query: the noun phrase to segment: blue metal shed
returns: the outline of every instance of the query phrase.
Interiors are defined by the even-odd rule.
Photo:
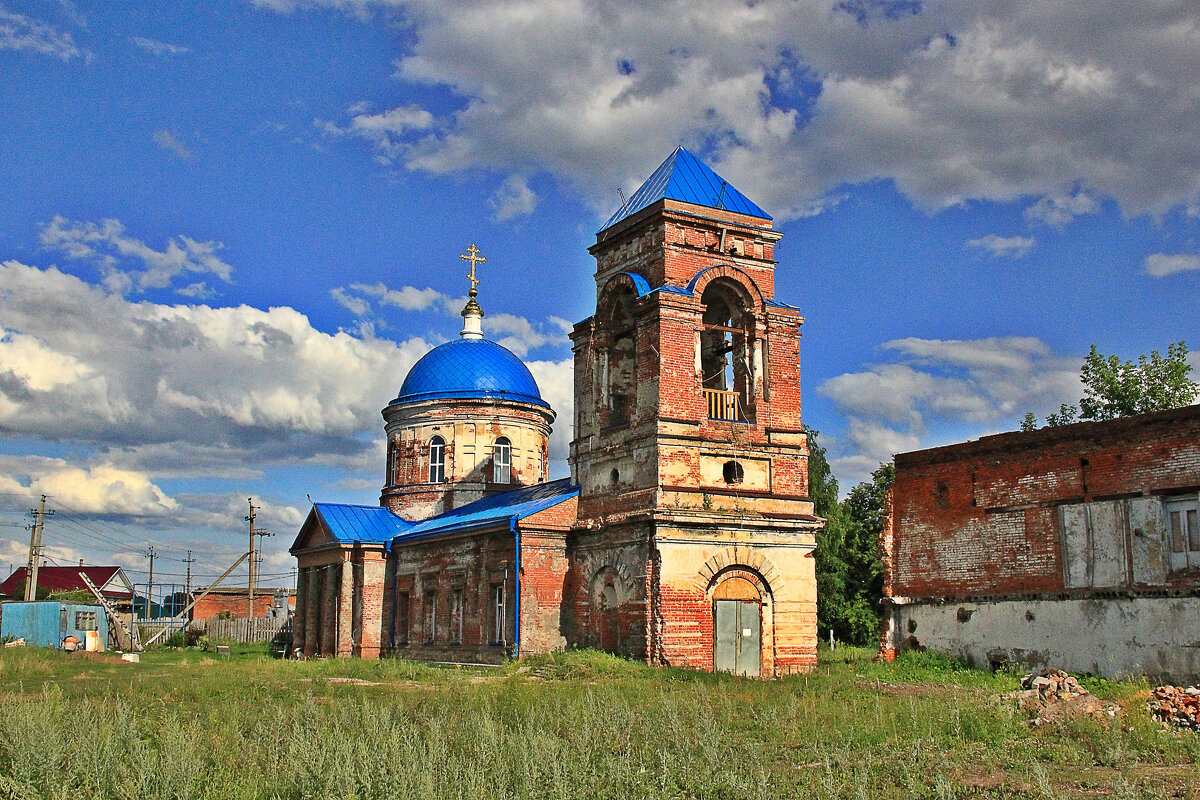
[[[98,605],[71,604],[52,601],[36,602],[5,602],[0,610],[0,637],[23,638],[28,645],[61,648],[66,637],[75,636],[79,641],[79,650],[84,648],[87,631],[97,631],[103,650],[108,648],[108,619],[104,608]]]

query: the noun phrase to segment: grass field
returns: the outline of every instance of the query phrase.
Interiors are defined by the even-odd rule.
[[[401,661],[282,662],[248,646],[222,658],[193,650],[156,650],[134,664],[27,648],[0,650],[0,798],[869,798],[1200,798],[1200,735],[1164,733],[1145,712],[1145,684],[1091,681],[1090,688],[1125,711],[1107,724],[1088,716],[1030,728],[1029,715],[999,695],[1019,687],[1016,676],[968,670],[938,656],[910,655],[892,664],[876,664],[867,650],[825,651],[814,675],[770,682],[647,667],[593,652],[566,653],[491,670],[429,667]]]

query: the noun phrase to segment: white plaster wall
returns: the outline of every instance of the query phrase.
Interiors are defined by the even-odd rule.
[[[963,657],[980,666],[999,660],[1053,667],[1110,678],[1141,674],[1189,683],[1200,681],[1200,597],[1148,598],[1006,601],[934,605],[904,605],[894,607],[894,634],[902,649],[911,645],[911,636],[923,647]]]

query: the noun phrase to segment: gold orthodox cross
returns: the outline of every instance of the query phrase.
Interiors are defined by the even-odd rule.
[[[473,242],[467,249],[467,254],[461,254],[459,258],[471,262],[471,269],[468,277],[471,283],[471,292],[475,294],[477,285],[480,281],[475,277],[476,263],[485,263],[487,259],[478,254],[480,252]]]

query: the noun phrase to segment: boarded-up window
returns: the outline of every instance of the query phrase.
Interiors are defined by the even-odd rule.
[[[1069,588],[1093,587],[1097,588],[1122,586],[1127,583],[1126,534],[1128,516],[1123,500],[1064,505],[1060,510],[1065,585]]]
[[[1167,535],[1172,569],[1184,569],[1190,567],[1200,567],[1200,505],[1194,497],[1168,500],[1165,504]]]

